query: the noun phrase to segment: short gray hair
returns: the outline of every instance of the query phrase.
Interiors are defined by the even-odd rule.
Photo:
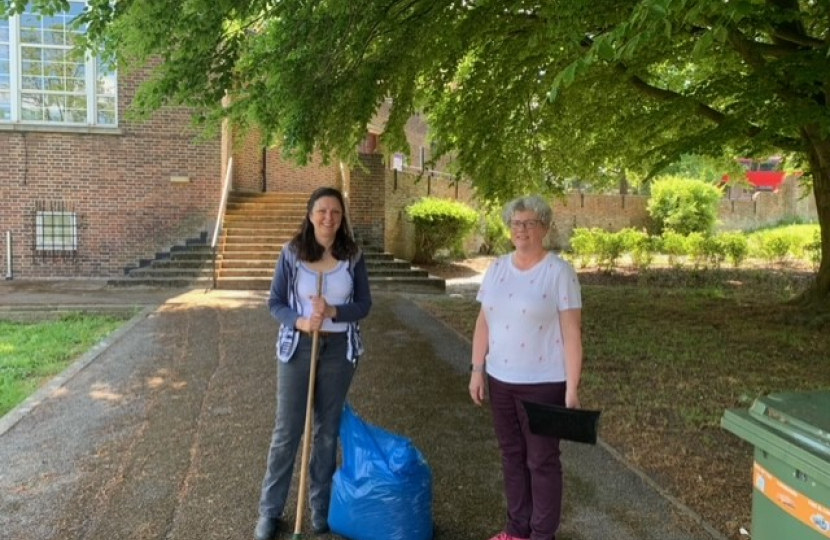
[[[507,203],[504,208],[502,215],[504,223],[508,226],[515,213],[525,211],[532,211],[536,213],[538,219],[543,223],[545,227],[550,227],[552,220],[552,210],[550,206],[544,198],[538,195],[531,195],[516,198]]]

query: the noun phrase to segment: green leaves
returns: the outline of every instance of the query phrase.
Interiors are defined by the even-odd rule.
[[[315,152],[350,161],[381,103],[392,101],[381,142],[386,153],[407,149],[404,126],[416,109],[427,114],[434,146],[454,159],[444,167],[473,180],[481,196],[503,199],[527,190],[556,193],[574,184],[606,181],[608,170],[627,170],[644,177],[688,154],[716,156],[731,152],[761,154],[782,148],[803,152],[814,143],[803,139],[806,127],[826,140],[830,133],[826,88],[830,75],[827,45],[817,46],[830,24],[830,15],[814,6],[786,7],[750,0],[593,0],[528,4],[500,0],[461,3],[445,0],[329,0],[325,2],[244,0],[91,0],[81,20],[89,28],[86,46],[114,52],[121,74],[144,68],[154,75],[140,90],[132,106],[145,114],[167,105],[187,105],[208,128],[229,117],[240,129],[253,127],[301,163]],[[0,0],[0,10],[23,9],[21,0]],[[54,10],[66,4],[58,0],[40,0],[36,5]],[[229,108],[221,104],[226,92],[232,98]]]

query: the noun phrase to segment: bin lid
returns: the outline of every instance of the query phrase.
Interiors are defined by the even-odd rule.
[[[798,393],[781,393],[760,397],[755,400],[749,411],[750,416],[798,441],[803,446],[824,453],[830,453],[830,390]]]

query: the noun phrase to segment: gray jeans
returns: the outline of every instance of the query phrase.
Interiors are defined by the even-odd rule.
[[[309,507],[313,524],[325,523],[329,507],[332,479],[336,467],[337,447],[341,415],[348,391],[357,365],[346,359],[346,337],[345,332],[319,337],[318,359],[313,409],[313,433],[311,457],[309,467]],[[296,351],[288,363],[278,362],[277,399],[276,419],[268,455],[266,472],[263,481],[258,513],[264,517],[281,518],[289,491],[297,450],[303,434],[306,409],[312,340],[306,335],[302,335]]]

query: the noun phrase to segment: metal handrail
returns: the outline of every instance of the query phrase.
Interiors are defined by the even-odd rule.
[[[400,170],[400,172],[421,176],[432,176],[440,178],[445,178],[452,182],[456,180],[456,175],[454,174],[434,169],[428,169],[405,165]]]
[[[225,177],[223,181],[222,192],[211,244],[213,275],[213,288],[217,288],[217,281],[216,250],[219,234],[222,228],[228,198],[232,183],[233,171],[233,158],[229,156]]]

